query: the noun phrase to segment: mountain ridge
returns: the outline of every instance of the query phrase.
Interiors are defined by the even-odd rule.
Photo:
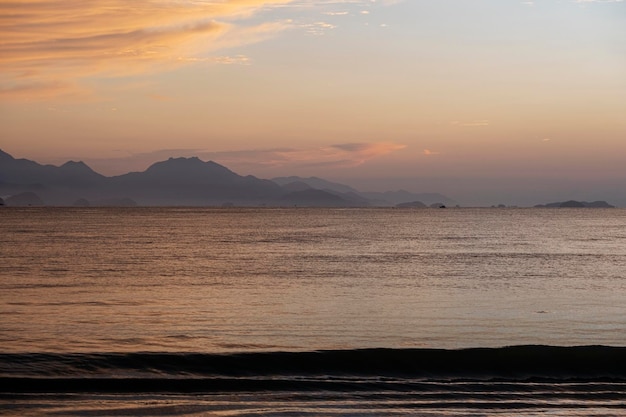
[[[136,201],[138,205],[193,206],[309,206],[346,207],[393,206],[395,201],[374,201],[361,192],[347,185],[330,181],[317,177],[302,178],[294,176],[277,178],[273,180],[261,179],[251,175],[242,176],[213,161],[203,161],[196,157],[184,158],[171,158],[153,163],[146,170],[109,177],[99,174],[82,161],[68,161],[60,166],[45,165],[26,159],[17,159],[0,149],[0,196],[6,197],[26,192],[34,192],[48,205],[92,205],[98,202],[123,201]],[[408,201],[420,195],[403,191]],[[453,201],[443,196],[448,201]]]

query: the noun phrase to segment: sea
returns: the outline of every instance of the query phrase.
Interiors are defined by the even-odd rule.
[[[109,208],[1,207],[0,218],[0,415],[38,416],[626,416],[626,209],[474,208],[422,209],[362,208]]]

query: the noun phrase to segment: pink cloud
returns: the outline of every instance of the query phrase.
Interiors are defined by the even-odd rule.
[[[46,98],[52,95],[71,95],[72,91],[81,89],[81,79],[94,75],[123,76],[166,70],[194,62],[202,55],[225,47],[231,47],[263,40],[272,34],[285,29],[288,25],[275,23],[239,28],[232,22],[249,16],[264,7],[289,3],[293,0],[234,0],[218,2],[165,2],[158,0],[135,0],[131,2],[123,0],[25,0],[17,2],[0,2],[0,65],[4,69],[0,81],[5,87],[0,93],[3,98],[15,99],[21,96],[29,99]],[[247,63],[247,57],[217,57],[209,60],[214,63]]]

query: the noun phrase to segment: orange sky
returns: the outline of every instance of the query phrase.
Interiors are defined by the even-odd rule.
[[[283,175],[317,176],[343,181],[365,190],[404,188],[452,193],[474,203],[498,202],[498,197],[516,204],[561,193],[584,198],[604,193],[619,197],[626,174],[626,1],[579,0],[512,1],[494,0],[247,0],[231,1],[135,0],[0,1],[0,148],[14,156],[55,164],[80,159],[107,176],[146,168],[150,163],[172,156],[197,156],[224,164],[239,173],[268,178]]]

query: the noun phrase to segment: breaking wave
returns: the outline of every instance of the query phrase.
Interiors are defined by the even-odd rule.
[[[474,382],[478,390],[488,383],[499,389],[506,389],[508,384],[526,383],[543,384],[565,383],[570,384],[597,384],[601,389],[606,383],[626,387],[626,347],[590,346],[564,347],[530,345],[495,348],[478,348],[454,350],[432,349],[369,349],[298,352],[255,352],[220,354],[182,353],[136,353],[52,354],[44,353],[0,354],[0,378],[4,381],[3,386],[17,392],[41,391],[126,391],[137,392],[174,391],[191,392],[195,391],[318,390],[427,390],[455,383],[471,389]]]

